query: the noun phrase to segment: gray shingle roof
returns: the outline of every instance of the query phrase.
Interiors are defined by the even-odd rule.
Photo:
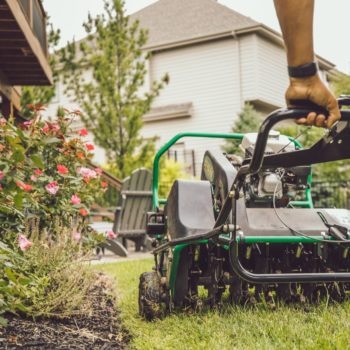
[[[155,3],[131,15],[131,19],[138,19],[142,27],[149,30],[149,39],[146,47],[154,47],[211,36],[258,25],[259,23],[227,7],[220,4],[215,0],[160,0]]]

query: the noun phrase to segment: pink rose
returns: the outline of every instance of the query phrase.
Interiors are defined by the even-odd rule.
[[[76,195],[72,195],[71,199],[71,203],[74,205],[79,205],[81,203],[81,199]]]
[[[60,173],[59,174],[65,175],[63,174],[68,174],[69,172],[68,168],[61,164],[58,164],[56,168],[58,169],[56,170]]]
[[[26,129],[30,128],[33,122],[31,119],[30,121],[26,121],[22,123],[23,128]]]
[[[89,179],[93,178],[97,178],[97,174],[96,171],[93,170],[85,167],[82,167],[78,169],[78,174],[85,178]]]
[[[22,182],[17,180],[16,183],[16,184],[18,187],[26,192],[30,192],[33,188],[32,185],[28,184]]]
[[[37,177],[35,175],[31,175],[31,178],[30,176],[31,181],[36,182],[37,181]]]
[[[49,194],[54,195],[58,192],[59,188],[59,187],[56,181],[54,181],[50,183],[45,186],[45,188]]]
[[[82,208],[80,210],[79,208],[79,213],[84,217],[88,216],[89,214],[89,213],[86,209]]]
[[[46,125],[41,129],[43,133],[48,133],[50,131],[50,127],[47,125]]]
[[[102,175],[103,171],[101,168],[97,167],[96,169],[95,167],[95,171],[98,175]]]
[[[93,144],[88,143],[85,145],[88,151],[93,151],[95,148]]]
[[[78,242],[80,241],[82,237],[81,238],[81,233],[79,232],[74,232],[73,235],[73,240],[77,241]]]
[[[39,169],[35,169],[34,172],[35,175],[39,176],[43,174],[43,171]]]
[[[88,135],[88,131],[84,128],[80,130],[77,132],[80,136],[87,136]]]
[[[108,239],[111,239],[112,240],[116,238],[117,237],[116,233],[115,233],[112,231],[108,231],[106,235]]]
[[[2,126],[6,125],[7,121],[5,118],[0,118],[0,126]]]
[[[60,126],[57,124],[51,124],[51,130],[57,133],[59,130],[60,132]]]
[[[20,236],[19,234],[18,240],[19,246],[22,251],[25,251],[29,249],[33,244],[33,243],[26,238],[22,233]]]

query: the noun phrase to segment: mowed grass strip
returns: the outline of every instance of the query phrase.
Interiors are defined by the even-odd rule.
[[[227,305],[220,311],[205,310],[197,313],[179,312],[172,314],[165,319],[147,323],[138,316],[138,289],[139,275],[145,271],[151,271],[153,262],[151,259],[102,265],[97,268],[115,278],[119,305],[124,323],[133,336],[132,349],[174,349],[178,350],[189,349],[294,349],[350,349],[350,302],[339,304],[327,305],[326,303],[310,308],[306,311],[300,306],[279,306],[274,310],[269,309],[266,305],[259,305],[253,308],[236,307]]]

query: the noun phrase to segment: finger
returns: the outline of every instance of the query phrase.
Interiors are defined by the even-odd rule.
[[[296,120],[296,123],[300,125],[305,125],[307,120],[304,116],[303,118],[300,118]]]
[[[341,117],[333,114],[330,114],[326,121],[326,124],[327,128],[331,128],[335,122],[339,120],[340,118]]]
[[[306,119],[307,119],[307,120],[306,124],[312,126],[310,125],[315,125],[315,122],[317,115],[315,112],[310,112],[312,113],[309,113]]]
[[[326,118],[325,115],[321,114],[317,116],[315,121],[315,125],[318,127],[323,127],[325,126],[325,122]]]
[[[331,128],[334,123],[340,119],[340,112],[338,104],[336,100],[335,99],[331,99],[331,101],[329,101],[327,108],[329,112],[329,115],[326,121],[326,124],[328,128]]]

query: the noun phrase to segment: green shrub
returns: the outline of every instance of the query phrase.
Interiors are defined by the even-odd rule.
[[[94,279],[84,262],[92,247],[102,242],[105,238],[89,230],[86,217],[97,193],[104,191],[99,169],[88,168],[94,146],[83,140],[87,133],[85,129],[74,132],[71,126],[79,111],[60,111],[56,119],[49,121],[43,121],[40,114],[41,106],[32,106],[32,120],[17,124],[14,119],[0,118],[0,300],[0,321],[3,325],[5,321],[3,314],[9,313],[23,313],[28,316],[70,315],[81,311],[81,305],[87,298],[87,293]]]
[[[190,175],[184,171],[184,166],[181,162],[177,162],[171,159],[165,159],[161,162],[160,169],[160,177],[159,194],[160,198],[165,198],[168,194],[174,181],[177,179],[189,179]]]
[[[22,234],[19,240],[13,241],[11,246],[0,242],[0,325],[5,325],[5,319],[1,315],[8,313],[16,314],[20,313],[31,317],[52,316],[65,317],[86,312],[89,308],[88,292],[96,279],[86,263],[92,248],[98,241],[92,236],[79,236],[68,227],[60,227],[60,235],[53,241],[36,238],[32,241],[27,240]],[[21,238],[26,241],[28,245],[21,245]]]

